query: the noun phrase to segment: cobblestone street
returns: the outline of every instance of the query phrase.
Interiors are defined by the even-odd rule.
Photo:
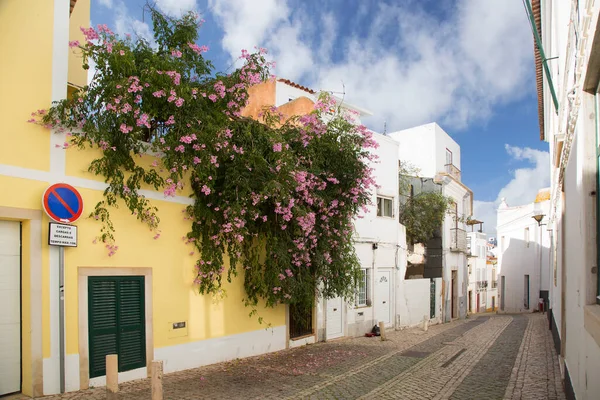
[[[527,315],[481,315],[464,320],[430,327],[427,332],[417,329],[388,332],[388,340],[383,342],[376,338],[357,338],[317,344],[301,348],[165,375],[164,388],[166,399],[421,399],[564,399],[557,358],[547,326],[546,315],[531,314]],[[150,399],[150,384],[148,379],[120,384],[119,399]],[[49,399],[105,399],[105,388],[96,388],[91,390],[44,398]]]

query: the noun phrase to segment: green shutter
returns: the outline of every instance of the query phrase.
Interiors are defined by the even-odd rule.
[[[106,375],[105,358],[107,354],[119,354],[119,371],[125,371],[146,366],[145,341],[144,277],[138,276],[112,276],[110,277],[88,277],[89,329],[89,348],[90,378]]]
[[[120,330],[119,341],[119,371],[125,371],[146,366],[146,359],[144,305],[144,277],[131,277],[133,278],[124,279],[119,282],[119,326]]]

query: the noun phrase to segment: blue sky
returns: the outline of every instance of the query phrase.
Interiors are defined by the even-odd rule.
[[[277,64],[276,74],[313,88],[340,92],[345,89],[347,101],[373,111],[374,116],[362,121],[371,129],[381,132],[385,121],[389,132],[435,121],[461,145],[462,179],[475,193],[475,216],[486,221],[486,231],[492,232],[495,224],[495,208],[503,196],[511,206],[531,202],[538,189],[549,185],[547,144],[539,141],[531,32],[521,2],[517,0],[400,0],[392,1],[370,0],[156,0],[156,6],[168,14],[176,16],[190,9],[200,12],[206,21],[201,30],[199,44],[210,46],[208,56],[220,71],[227,70],[243,48],[252,49],[255,45],[266,47]],[[92,24],[106,23],[119,33],[134,32],[142,36],[151,36],[149,16],[143,12],[145,0],[92,0]]]

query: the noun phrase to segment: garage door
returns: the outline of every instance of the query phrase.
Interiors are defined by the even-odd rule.
[[[20,305],[20,222],[0,221],[0,325],[0,395],[21,391],[21,372]]]

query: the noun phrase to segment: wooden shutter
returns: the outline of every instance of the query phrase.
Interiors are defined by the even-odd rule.
[[[89,328],[89,350],[90,378],[106,375],[105,357],[109,354],[117,354],[118,350],[117,345],[118,334],[117,313],[117,281],[112,279],[89,277],[88,283],[89,309],[88,320]]]
[[[138,276],[114,276],[112,277],[89,277],[88,281],[89,323],[89,340],[90,378],[106,375],[105,358],[107,354],[119,354],[119,372],[146,366],[145,337],[144,277]]]
[[[119,371],[125,371],[146,366],[144,303],[144,277],[131,277],[129,278],[123,278],[119,283],[119,326],[120,330],[119,341]]]

